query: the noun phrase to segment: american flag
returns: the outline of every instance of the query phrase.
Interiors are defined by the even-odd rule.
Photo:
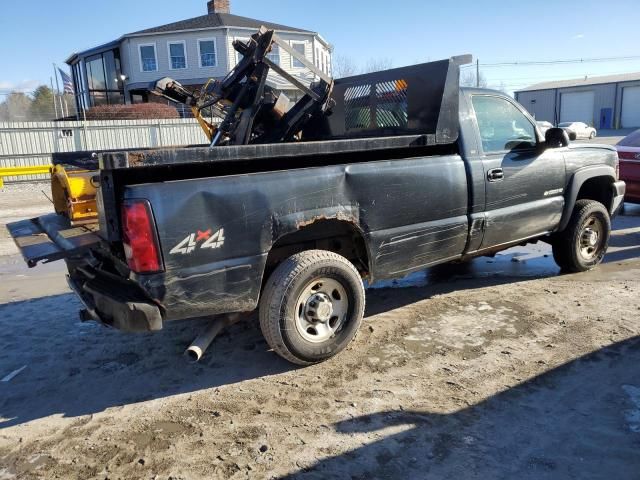
[[[62,70],[63,69],[58,68],[63,84],[63,87],[64,93],[74,94],[73,80],[72,79],[69,75]]]

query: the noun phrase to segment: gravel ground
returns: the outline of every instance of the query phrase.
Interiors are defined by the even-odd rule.
[[[349,349],[328,363],[296,369],[267,350],[254,318],[229,328],[198,365],[187,364],[181,353],[206,322],[179,322],[154,335],[128,335],[77,321],[78,302],[65,285],[63,267],[57,263],[27,271],[5,233],[0,233],[0,379],[19,370],[13,379],[0,383],[0,479],[62,478],[95,479],[209,479],[213,478],[392,479],[444,478],[461,479],[640,479],[640,261],[640,207],[630,207],[626,216],[617,219],[610,252],[601,268],[583,275],[559,275],[546,245],[514,248],[493,258],[480,258],[468,264],[435,268],[400,281],[376,285],[368,290],[367,314],[361,333]],[[51,209],[39,191],[44,187],[8,187],[0,192],[0,223]]]

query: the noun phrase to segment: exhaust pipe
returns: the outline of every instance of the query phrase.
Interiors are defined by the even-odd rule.
[[[218,317],[208,326],[206,330],[197,337],[184,353],[192,363],[196,363],[201,360],[207,350],[213,341],[221,332],[224,328],[237,322],[240,318],[240,314],[232,314]]]

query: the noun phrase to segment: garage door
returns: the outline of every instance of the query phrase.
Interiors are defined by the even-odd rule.
[[[594,92],[588,92],[561,93],[561,101],[560,122],[583,122],[593,126],[594,114]]]
[[[622,97],[622,103],[621,124],[622,128],[635,128],[640,127],[640,87],[628,87],[623,88]]]

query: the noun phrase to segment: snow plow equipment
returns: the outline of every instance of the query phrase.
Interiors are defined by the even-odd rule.
[[[262,28],[246,42],[235,40],[232,47],[243,57],[234,69],[221,81],[211,79],[198,91],[192,92],[173,79],[166,77],[152,84],[150,91],[171,101],[189,106],[210,142],[211,147],[222,145],[238,145],[287,142],[299,135],[306,125],[323,116],[332,106],[331,94],[334,84],[333,79],[314,65],[271,30]],[[290,74],[267,57],[275,46],[282,49],[299,61],[319,80],[307,86],[300,78]],[[293,104],[286,96],[267,85],[267,78],[271,69],[305,94],[297,103]],[[211,116],[221,118],[221,123],[217,126],[203,118],[205,110],[211,112]]]
[[[68,218],[73,226],[89,223],[97,222],[96,194],[99,183],[99,178],[95,170],[88,170],[68,165],[58,164],[51,169],[51,189],[55,212]]]

